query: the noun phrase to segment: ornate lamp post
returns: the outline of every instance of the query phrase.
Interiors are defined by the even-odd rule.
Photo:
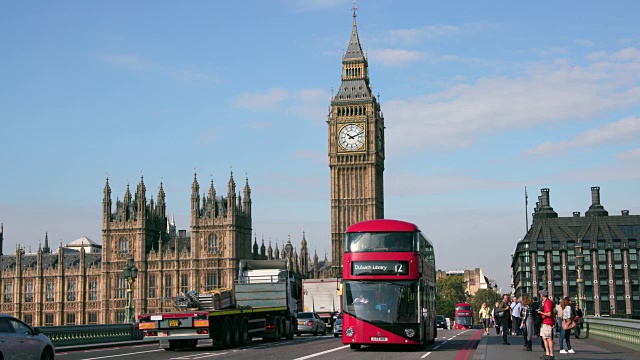
[[[133,263],[134,260],[131,256],[128,260],[127,265],[123,271],[127,286],[127,298],[128,302],[125,311],[125,323],[134,323],[134,310],[132,297],[133,293],[133,284],[137,276],[138,270]]]
[[[579,238],[577,244],[575,248],[575,261],[577,272],[577,298],[580,309],[586,314],[584,292],[584,286],[583,271],[584,261],[583,248],[581,238]]]

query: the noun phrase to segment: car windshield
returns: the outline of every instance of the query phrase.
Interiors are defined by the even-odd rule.
[[[437,320],[440,321],[445,321],[445,319],[443,315],[437,315]]]
[[[344,281],[343,304],[343,311],[362,320],[374,323],[386,323],[390,324],[399,323],[415,323],[419,322],[417,282],[411,281],[385,282],[376,282]]]
[[[379,233],[349,233],[346,235],[345,248],[345,252],[406,252],[413,251],[414,233],[410,232],[381,232]]]
[[[298,313],[297,316],[299,318],[307,319],[309,318],[313,318],[312,313]]]

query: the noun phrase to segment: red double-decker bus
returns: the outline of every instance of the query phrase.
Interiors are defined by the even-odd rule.
[[[468,303],[456,303],[455,306],[454,315],[455,329],[471,329],[473,322],[473,313],[471,305]]]
[[[434,250],[432,245],[415,224],[396,220],[380,219],[358,223],[350,226],[346,232],[343,262],[343,287],[342,292],[343,332],[342,343],[350,345],[351,349],[358,350],[362,345],[399,344],[413,345],[423,347],[429,343],[433,343],[437,335],[435,303],[435,265]]]

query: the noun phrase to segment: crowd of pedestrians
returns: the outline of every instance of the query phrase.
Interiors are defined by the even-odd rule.
[[[496,335],[502,335],[503,345],[511,345],[508,341],[508,335],[524,337],[524,351],[532,351],[532,345],[534,337],[539,337],[545,354],[541,360],[554,360],[554,338],[559,338],[559,354],[574,354],[570,339],[572,334],[579,338],[583,323],[583,312],[568,296],[561,299],[555,304],[549,297],[546,288],[539,291],[540,298],[524,296],[520,302],[515,296],[510,299],[508,294],[504,294],[502,300],[495,303],[492,309],[484,302],[479,312],[479,318],[483,326],[485,336],[489,334],[491,327],[495,326]]]

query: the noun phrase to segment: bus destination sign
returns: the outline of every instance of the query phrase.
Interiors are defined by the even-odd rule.
[[[409,271],[409,265],[408,261],[361,261],[352,263],[352,275],[408,275]]]

